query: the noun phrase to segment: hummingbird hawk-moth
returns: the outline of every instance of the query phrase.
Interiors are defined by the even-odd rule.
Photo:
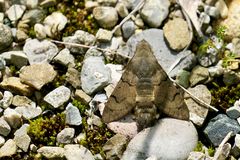
[[[135,117],[136,121],[141,129],[149,126],[153,124],[158,118],[160,113],[163,113],[168,116],[179,119],[188,120],[189,118],[189,111],[184,101],[183,95],[184,91],[180,88],[176,87],[173,83],[169,78],[166,73],[156,59],[150,46],[144,39],[137,44],[135,54],[132,59],[128,63],[124,72],[121,78],[107,102],[104,109],[102,117],[104,122],[107,123],[118,120],[126,115],[133,110]]]

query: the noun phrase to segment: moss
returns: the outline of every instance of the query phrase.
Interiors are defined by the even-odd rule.
[[[207,54],[207,50],[210,48],[216,48],[212,40],[210,39],[209,39],[206,41],[201,45],[199,47],[197,52],[199,53],[197,54],[204,55],[202,54]]]
[[[198,141],[197,145],[194,149],[194,151],[198,152],[202,152],[203,150],[203,145],[201,141]]]
[[[10,65],[9,68],[10,72],[12,75],[13,76],[18,77],[20,72],[19,71],[16,66],[12,65]]]
[[[216,27],[216,28],[215,32],[217,37],[223,40],[225,39],[225,38],[227,27],[225,26],[219,25],[221,26]]]
[[[222,60],[223,60],[222,66],[225,68],[226,68],[231,65],[231,63],[235,60],[236,56],[237,55],[229,51],[228,53],[226,50],[224,56]]]
[[[78,108],[82,116],[83,115],[84,115],[86,110],[90,108],[89,107],[88,105],[85,105],[81,102],[75,99],[73,99],[72,102],[72,104]]]
[[[31,38],[35,38],[36,36],[36,34],[34,30],[34,26],[32,26],[29,30],[28,34]]]
[[[54,87],[56,88],[62,85],[65,85],[66,81],[66,75],[64,74],[60,75],[58,74],[53,81],[54,82],[51,82]]]
[[[208,148],[208,152],[209,156],[213,157],[214,156],[215,150],[213,146],[211,146]]]
[[[56,145],[56,137],[59,132],[65,128],[65,114],[63,113],[59,113],[50,117],[40,117],[34,120],[30,120],[30,125],[28,129],[28,134],[31,138],[31,140],[34,144],[39,146],[44,145],[52,146]]]

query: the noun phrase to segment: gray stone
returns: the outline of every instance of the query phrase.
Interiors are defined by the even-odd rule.
[[[80,73],[77,69],[70,67],[69,66],[66,74],[66,81],[71,84],[74,88],[80,88],[81,84],[80,75]]]
[[[11,6],[6,12],[6,13],[8,17],[11,21],[15,21],[19,20],[22,16],[26,9],[26,6],[22,5],[15,4]]]
[[[227,143],[226,143],[219,149],[221,149],[218,153],[216,152],[214,156],[214,158],[216,158],[218,160],[226,160],[229,156],[231,148],[231,144]]]
[[[20,71],[20,72],[19,76],[22,82],[29,85],[30,86],[34,87],[35,89],[40,90],[44,85],[53,81],[57,74],[58,73],[54,70],[53,66],[47,63],[36,63],[38,64],[33,64],[29,66],[23,67]]]
[[[84,103],[84,104],[88,104],[91,100],[91,97],[84,92],[83,90],[77,89],[75,92],[74,97],[78,100]]]
[[[3,56],[2,55],[1,53],[0,60],[0,70],[1,70],[5,69],[6,63],[6,62]]]
[[[41,107],[35,105],[37,104],[34,102],[31,103],[31,104],[24,106],[20,106],[15,108],[15,112],[16,110],[21,116],[22,114],[23,118],[29,120],[35,118],[41,114],[42,112],[42,111]]]
[[[217,48],[213,47],[210,47],[205,51],[204,52],[198,51],[197,56],[198,61],[200,65],[204,67],[208,67],[213,65],[217,63],[219,60],[219,50]]]
[[[9,108],[8,108],[4,110],[3,116],[5,121],[7,121],[7,122],[11,127],[15,129],[16,128],[17,128],[22,125],[22,120],[21,116],[18,112],[13,109]]]
[[[36,151],[39,153],[45,157],[45,158],[50,159],[58,159],[66,157],[64,156],[65,152],[64,154],[65,150],[63,148],[59,147],[52,147],[48,146],[44,146],[40,148]]]
[[[4,109],[8,108],[12,103],[13,99],[13,94],[12,93],[8,91],[4,91],[4,93],[3,97],[0,101],[0,107]]]
[[[82,121],[82,117],[81,116],[78,108],[74,106],[70,103],[69,103],[66,108],[66,113],[65,111],[66,117],[66,124],[78,126],[81,125]]]
[[[205,82],[207,79],[208,81],[209,75],[209,73],[207,68],[199,66],[196,66],[192,69],[191,74],[189,79],[190,83],[191,88],[192,87],[196,85],[197,84]]]
[[[28,58],[24,52],[22,51],[16,51],[12,52],[10,61],[12,61],[10,62],[18,68],[20,68],[27,65],[28,63]]]
[[[5,138],[1,136],[0,137],[0,147],[2,147],[5,143]]]
[[[211,19],[209,18],[211,17],[204,12],[202,12],[201,14],[200,12],[199,20],[200,18],[200,22],[202,22],[204,24],[209,24]]]
[[[194,126],[191,122],[174,119],[168,118],[161,119],[154,127],[145,129],[139,133],[132,139],[128,145],[126,150],[123,155],[122,160],[144,160],[150,156],[154,156],[158,159],[167,159],[171,160],[180,159],[187,159],[189,154],[195,147],[197,143],[198,139],[197,131]]]
[[[191,96],[186,93],[185,92],[184,100],[189,110],[190,114],[190,120],[195,124],[198,126],[202,126],[208,114],[208,111],[209,109],[195,101],[195,100],[191,98]],[[199,84],[201,85],[198,85],[193,88],[188,88],[188,91],[194,95],[196,97],[200,99],[206,103],[206,104],[210,104],[211,102],[211,94],[207,87],[205,85]]]
[[[127,7],[123,4],[125,3],[119,2],[115,5],[117,6],[115,7],[117,11],[119,16],[122,18],[126,17],[129,13]]]
[[[10,139],[8,140],[7,140],[5,144],[0,148],[0,158],[6,157],[10,157],[17,153],[17,147],[15,142],[13,141],[15,140]]]
[[[122,4],[123,2],[124,4],[127,8],[132,10],[136,8],[136,7],[139,3],[139,0],[121,0]]]
[[[166,18],[167,17],[169,12],[170,2],[167,0],[149,0],[147,1],[146,1],[143,7],[140,12],[140,14],[143,20],[151,27],[155,27],[155,28],[159,27]]]
[[[174,19],[169,21],[164,25],[163,29],[164,35],[169,44],[169,45],[171,48],[172,49],[178,51],[183,49],[189,45],[192,39],[191,38],[191,32],[189,31],[187,22],[183,19],[179,18],[174,18]]]
[[[13,34],[12,36],[11,28],[6,25],[5,25],[1,23],[0,24],[0,51],[9,47],[13,41]]]
[[[84,56],[84,59],[86,59],[91,56],[95,56],[102,57],[103,53],[100,51],[93,47],[94,48],[89,48]]]
[[[70,98],[71,94],[71,90],[68,88],[64,86],[59,86],[59,87],[55,89],[49,93],[44,97],[44,101],[48,103],[54,107],[54,108],[58,108],[68,101]]]
[[[80,145],[76,144],[69,144],[64,146],[65,152],[65,156],[67,160],[80,160],[78,159],[85,160],[94,160],[94,157],[90,151],[86,148]]]
[[[229,117],[233,119],[238,119],[236,118],[240,117],[240,107],[238,106],[234,106],[229,108],[226,110],[226,113]]]
[[[53,12],[52,14],[48,16],[44,19],[43,23],[45,27],[46,34],[50,37],[54,38],[54,36],[55,36],[62,31],[65,27],[67,23],[67,18],[60,12]]]
[[[233,131],[233,135],[238,134],[236,133],[240,132],[240,127],[237,121],[230,118],[223,114],[220,114],[210,120],[210,122],[206,125],[208,126],[204,129],[204,133],[209,140],[214,146],[218,146],[225,137],[230,131]]]
[[[220,60],[215,66],[208,67],[208,71],[211,77],[217,77],[221,76],[224,72],[224,68],[222,66],[222,62],[224,61]]]
[[[95,36],[91,34],[90,34],[87,32],[81,30],[77,30],[73,36],[64,37],[63,40],[64,42],[75,43],[83,44],[89,46],[93,46],[95,44],[96,40]],[[75,47],[71,45],[65,45],[67,49],[68,48],[72,53],[80,54],[84,54],[86,52],[86,48],[78,47],[80,46]]]
[[[204,8],[204,12],[210,16],[216,18],[218,18],[220,16],[220,12],[216,7],[212,6],[205,5]]]
[[[107,65],[105,65],[102,57],[95,57],[91,56],[93,57],[87,57],[89,58],[85,59],[82,67],[81,75],[82,89],[88,94],[93,94],[93,93],[102,89],[111,81],[110,69],[105,66]]]
[[[15,144],[25,152],[27,152],[31,141],[31,139],[27,134],[27,129],[29,126],[28,124],[24,124],[23,126],[14,133],[14,138],[13,140],[17,143]]]
[[[13,37],[16,37],[16,42],[20,42],[18,43],[26,41],[29,37],[27,33],[20,29],[17,29],[16,31],[16,35]]]
[[[93,9],[93,15],[94,17],[97,21],[100,26],[104,28],[111,28],[115,26],[117,24],[118,20],[118,15],[116,9],[112,7],[102,6],[98,6]]]
[[[234,71],[228,70],[225,69],[224,72],[223,77],[223,81],[225,85],[230,86],[236,84],[238,84],[240,81],[240,73]]]
[[[184,87],[184,88],[188,88],[189,86],[189,82],[190,72],[189,72],[185,70],[180,70],[176,77],[176,83],[177,83]]]
[[[239,157],[240,155],[240,134],[236,134],[234,141],[234,144],[232,148],[231,153],[234,157]]]
[[[27,20],[30,25],[33,26],[34,24],[42,22],[42,21],[46,15],[44,14],[47,14],[43,11],[45,10],[39,9],[38,8],[36,9],[27,10],[24,14],[21,20],[23,21]]]
[[[100,42],[110,42],[112,38],[113,35],[112,32],[107,30],[103,29],[100,28],[96,34],[96,39]]]
[[[26,54],[28,58],[30,64],[38,63],[49,62],[55,57],[58,52],[58,49],[56,45],[47,40],[40,41],[36,39],[31,39],[27,40],[23,48],[23,50]]]
[[[188,156],[187,160],[206,160],[205,157],[206,159],[206,155],[204,153],[200,152],[190,152],[189,156]]]
[[[112,137],[104,144],[103,149],[103,150],[106,155],[106,159],[121,159],[122,156],[125,149],[126,144],[127,146],[128,139],[124,136],[120,134],[117,134]]]
[[[130,20],[126,22],[122,25],[122,30],[123,36],[126,40],[127,39],[134,34],[135,30],[135,25],[133,21]]]
[[[70,53],[69,49],[65,48],[64,49],[60,51],[57,55],[57,56],[54,57],[53,61],[65,66],[71,65],[72,66],[76,65],[75,64],[75,60],[74,56]]]
[[[60,144],[69,144],[73,142],[74,135],[75,133],[75,129],[73,128],[64,128],[61,132],[57,134],[57,143]]]
[[[8,123],[4,120],[5,119],[1,117],[0,120],[0,134],[4,136],[6,136],[11,132],[11,128]]]
[[[13,93],[19,94],[22,95],[28,96],[32,95],[33,91],[33,88],[27,85],[22,83],[20,80],[20,78],[16,77],[8,77],[10,78],[5,78],[0,84],[1,88],[3,88],[3,89],[11,91]]]

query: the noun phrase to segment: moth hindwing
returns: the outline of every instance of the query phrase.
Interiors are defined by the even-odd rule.
[[[129,112],[134,111],[134,114],[139,125],[144,128],[152,124],[157,118],[159,113],[163,113],[171,117],[179,119],[188,120],[189,118],[189,111],[184,101],[183,95],[183,91],[181,88],[177,88],[170,80],[165,72],[158,62],[154,55],[149,44],[145,40],[141,40],[137,45],[135,54],[127,65],[125,70],[121,78],[105,106],[102,117],[104,122],[108,123],[113,121],[118,120],[128,114]]]

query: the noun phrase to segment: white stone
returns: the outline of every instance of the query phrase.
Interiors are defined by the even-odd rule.
[[[22,122],[22,120],[21,116],[18,112],[13,109],[9,108],[8,108],[4,110],[3,116],[4,118],[12,128],[19,128],[17,127],[21,126]]]
[[[65,156],[67,160],[94,160],[94,158],[91,152],[86,148],[80,145],[76,144],[69,144],[64,146],[65,152]]]
[[[81,116],[78,108],[74,106],[70,103],[69,103],[66,108],[66,113],[65,111],[66,117],[66,124],[78,126],[82,123],[82,118]]]
[[[29,120],[35,118],[41,114],[42,112],[42,111],[41,107],[35,105],[37,104],[34,102],[32,102],[32,103],[28,105],[23,107],[24,106],[16,107],[15,110],[16,111],[24,117],[22,118]]]
[[[73,140],[75,132],[74,128],[64,128],[61,132],[57,134],[57,143],[60,144],[69,144],[73,142]]]
[[[0,149],[0,158],[6,157],[10,157],[17,153],[17,147],[15,141],[11,139],[9,139]]]
[[[36,151],[41,154],[46,158],[49,159],[56,159],[63,158],[65,153],[64,149],[60,147],[52,147],[48,146],[44,146],[40,148]]]
[[[74,66],[75,64],[74,60],[75,62],[74,56],[70,53],[69,49],[65,48],[64,49],[60,51],[57,55],[57,56],[54,57],[53,61],[54,61],[67,67],[69,65],[70,65]]]
[[[5,143],[5,138],[1,136],[0,137],[0,147],[2,147]]]
[[[26,9],[26,6],[22,5],[15,4],[11,6],[6,12],[6,13],[8,17],[11,21],[15,21],[19,20],[22,16]]]
[[[12,103],[13,99],[13,94],[12,93],[8,91],[4,91],[3,97],[0,101],[0,107],[2,107],[4,109],[8,108]]]
[[[215,7],[220,11],[221,18],[227,18],[228,14],[228,8],[224,0],[219,0],[215,3]]]
[[[11,129],[11,128],[7,122],[1,117],[0,120],[0,134],[4,136],[6,136],[10,133]]]
[[[113,35],[112,36],[112,32],[107,30],[103,29],[100,28],[96,34],[96,37],[99,42],[110,42]]]
[[[236,134],[234,141],[234,144],[232,148],[231,152],[235,157],[239,157],[240,155],[240,134]]]
[[[34,25],[34,31],[36,35],[36,37],[39,39],[43,39],[47,37],[45,36],[47,36],[45,27],[41,24],[38,23]]]
[[[125,3],[118,2],[115,8],[116,8],[117,11],[120,17],[122,18],[126,17],[129,13],[127,7],[123,4]]]
[[[28,124],[24,124],[22,127],[17,130],[14,134],[15,135],[13,140],[15,141],[17,146],[23,150],[25,152],[27,152],[31,141],[31,139],[27,134],[27,129],[29,126]]]

